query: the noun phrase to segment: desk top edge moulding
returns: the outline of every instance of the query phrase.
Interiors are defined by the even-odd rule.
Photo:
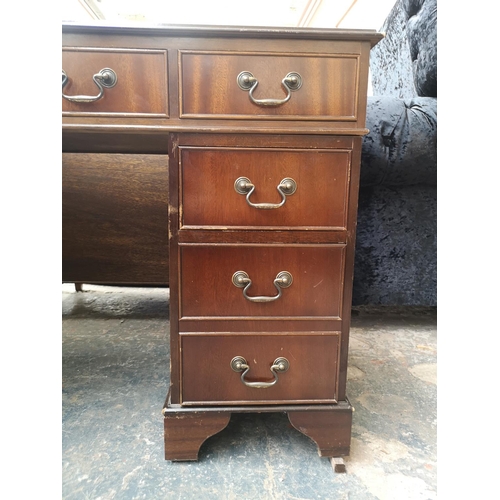
[[[78,22],[64,21],[62,25],[62,33],[73,33],[119,35],[123,34],[170,37],[200,37],[259,38],[289,38],[309,39],[369,41],[372,47],[383,38],[384,34],[372,29],[315,28],[305,27],[260,26],[226,25],[206,25],[156,24],[125,22],[117,24],[98,21],[82,23]]]
[[[63,281],[170,286],[170,387],[163,410],[166,460],[197,460],[203,441],[226,427],[233,412],[286,412],[292,426],[316,442],[320,456],[338,458],[349,454],[353,410],[346,395],[347,365],[361,147],[365,129],[369,51],[384,35],[372,30],[206,26],[120,26],[64,23],[62,41],[63,221]]]

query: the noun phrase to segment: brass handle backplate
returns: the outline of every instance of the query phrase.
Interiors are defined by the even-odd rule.
[[[277,187],[277,190],[280,194],[282,198],[281,202],[276,204],[268,203],[254,203],[250,201],[250,197],[255,190],[255,186],[247,177],[239,177],[234,184],[235,191],[240,194],[246,195],[246,200],[249,206],[259,209],[274,209],[282,207],[286,201],[286,197],[294,194],[297,189],[297,185],[294,179],[290,178],[283,178]]]
[[[290,99],[292,91],[296,91],[300,89],[302,85],[302,78],[300,74],[295,72],[291,72],[286,75],[281,82],[283,87],[286,89],[287,93],[286,97],[282,99],[256,99],[253,97],[253,93],[259,82],[250,71],[242,71],[237,77],[237,83],[240,88],[245,91],[249,91],[249,97],[251,101],[258,106],[271,107],[279,106],[285,103]]]
[[[232,370],[236,372],[242,372],[241,379],[242,383],[248,387],[255,388],[268,388],[274,385],[278,382],[278,377],[277,372],[284,373],[289,369],[290,365],[289,361],[285,357],[280,357],[276,359],[270,369],[275,379],[270,382],[250,382],[244,379],[250,369],[250,367],[244,357],[240,356],[236,356],[231,361],[230,365]]]
[[[84,103],[95,102],[103,97],[105,88],[111,88],[115,86],[117,82],[117,75],[111,68],[105,68],[93,76],[93,80],[99,90],[99,94],[96,96],[84,96],[86,95],[69,96],[62,93],[62,97],[69,101],[73,102]],[[67,75],[63,69],[62,71],[62,87],[63,89],[69,80]]]
[[[293,282],[293,277],[288,271],[281,271],[276,277],[273,282],[279,294],[275,296],[250,296],[246,293],[252,284],[252,282],[248,274],[244,271],[236,271],[232,277],[232,283],[239,288],[243,288],[243,296],[248,300],[252,302],[271,302],[279,299],[282,295],[282,288],[288,288]]]

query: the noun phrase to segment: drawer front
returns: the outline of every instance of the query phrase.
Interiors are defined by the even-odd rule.
[[[93,115],[135,117],[157,117],[166,118],[168,114],[167,81],[167,50],[99,49],[64,48],[62,54],[62,68],[69,80],[63,88],[63,94],[71,98],[82,96],[96,97],[101,92],[92,77],[107,68],[113,70],[116,75],[116,82],[114,86],[109,88],[105,87],[101,98],[92,102],[73,102],[63,97],[62,102],[63,115],[69,116],[80,115]]]
[[[180,315],[182,332],[182,320],[198,319],[233,319],[238,320],[279,318],[304,319],[316,318],[325,319],[338,319],[341,313],[345,245],[337,244],[322,245],[180,245]],[[233,275],[241,271],[246,273],[251,283],[245,280],[239,281]],[[287,283],[280,282],[282,272],[290,273]],[[264,302],[255,301],[256,297],[264,297]],[[235,285],[234,278],[240,286]]]
[[[351,158],[351,150],[262,149],[200,148],[180,147],[181,207],[181,227],[199,227],[290,228],[313,228],[345,229],[347,222],[348,193]],[[242,190],[236,189],[238,179],[247,179],[254,188],[249,194],[250,186]],[[284,179],[292,179],[295,184],[294,193],[281,186]]]
[[[181,340],[182,350],[181,368],[182,374],[182,403],[187,405],[192,404],[261,404],[270,403],[332,403],[336,401],[337,383],[337,372],[339,352],[339,335],[335,331],[321,335],[259,335],[251,334],[237,337],[229,335],[184,335]],[[244,358],[249,368],[248,372],[233,370],[231,362],[236,357]],[[279,358],[284,358],[288,363],[288,369],[283,372],[278,369],[271,371],[272,364]],[[246,385],[251,383],[265,386],[259,387]]]
[[[179,51],[181,118],[281,119],[302,120],[357,121],[359,67],[359,54],[304,54],[189,51]],[[252,92],[252,97],[256,102],[251,102],[250,91],[242,89],[238,83],[238,76],[244,71],[252,74],[257,83]],[[281,82],[290,72],[300,75],[300,87],[296,90],[290,90]],[[266,99],[282,101],[288,98],[286,103],[268,106],[263,103]],[[250,83],[255,86],[255,80]]]

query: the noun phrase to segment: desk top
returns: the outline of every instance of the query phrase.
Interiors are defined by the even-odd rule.
[[[62,26],[62,33],[125,34],[159,36],[190,37],[220,37],[243,38],[270,38],[309,39],[357,41],[370,41],[372,48],[385,35],[374,30],[361,30],[345,29],[282,27],[229,26],[201,25],[179,25],[157,24],[157,25],[133,23],[110,24],[101,22],[91,22],[83,24],[70,22],[64,22]]]
[[[374,30],[268,27],[123,24],[117,25],[95,22],[86,24],[62,23],[63,110],[63,134],[111,134],[115,143],[117,134],[143,134],[153,136],[170,132],[307,134],[363,136],[368,132],[365,126],[369,51],[384,35]],[[157,151],[150,144],[146,152]]]

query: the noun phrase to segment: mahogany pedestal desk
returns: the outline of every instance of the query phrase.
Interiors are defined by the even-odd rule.
[[[317,443],[320,456],[337,457],[349,455],[352,408],[345,394],[361,143],[365,127],[369,50],[383,36],[371,30],[168,26],[134,27],[64,24],[63,29],[62,75],[63,143],[63,281],[92,283],[137,284],[170,284],[170,388],[164,408],[165,456],[168,460],[196,460],[202,442],[228,425],[232,412],[286,412],[292,425]]]

